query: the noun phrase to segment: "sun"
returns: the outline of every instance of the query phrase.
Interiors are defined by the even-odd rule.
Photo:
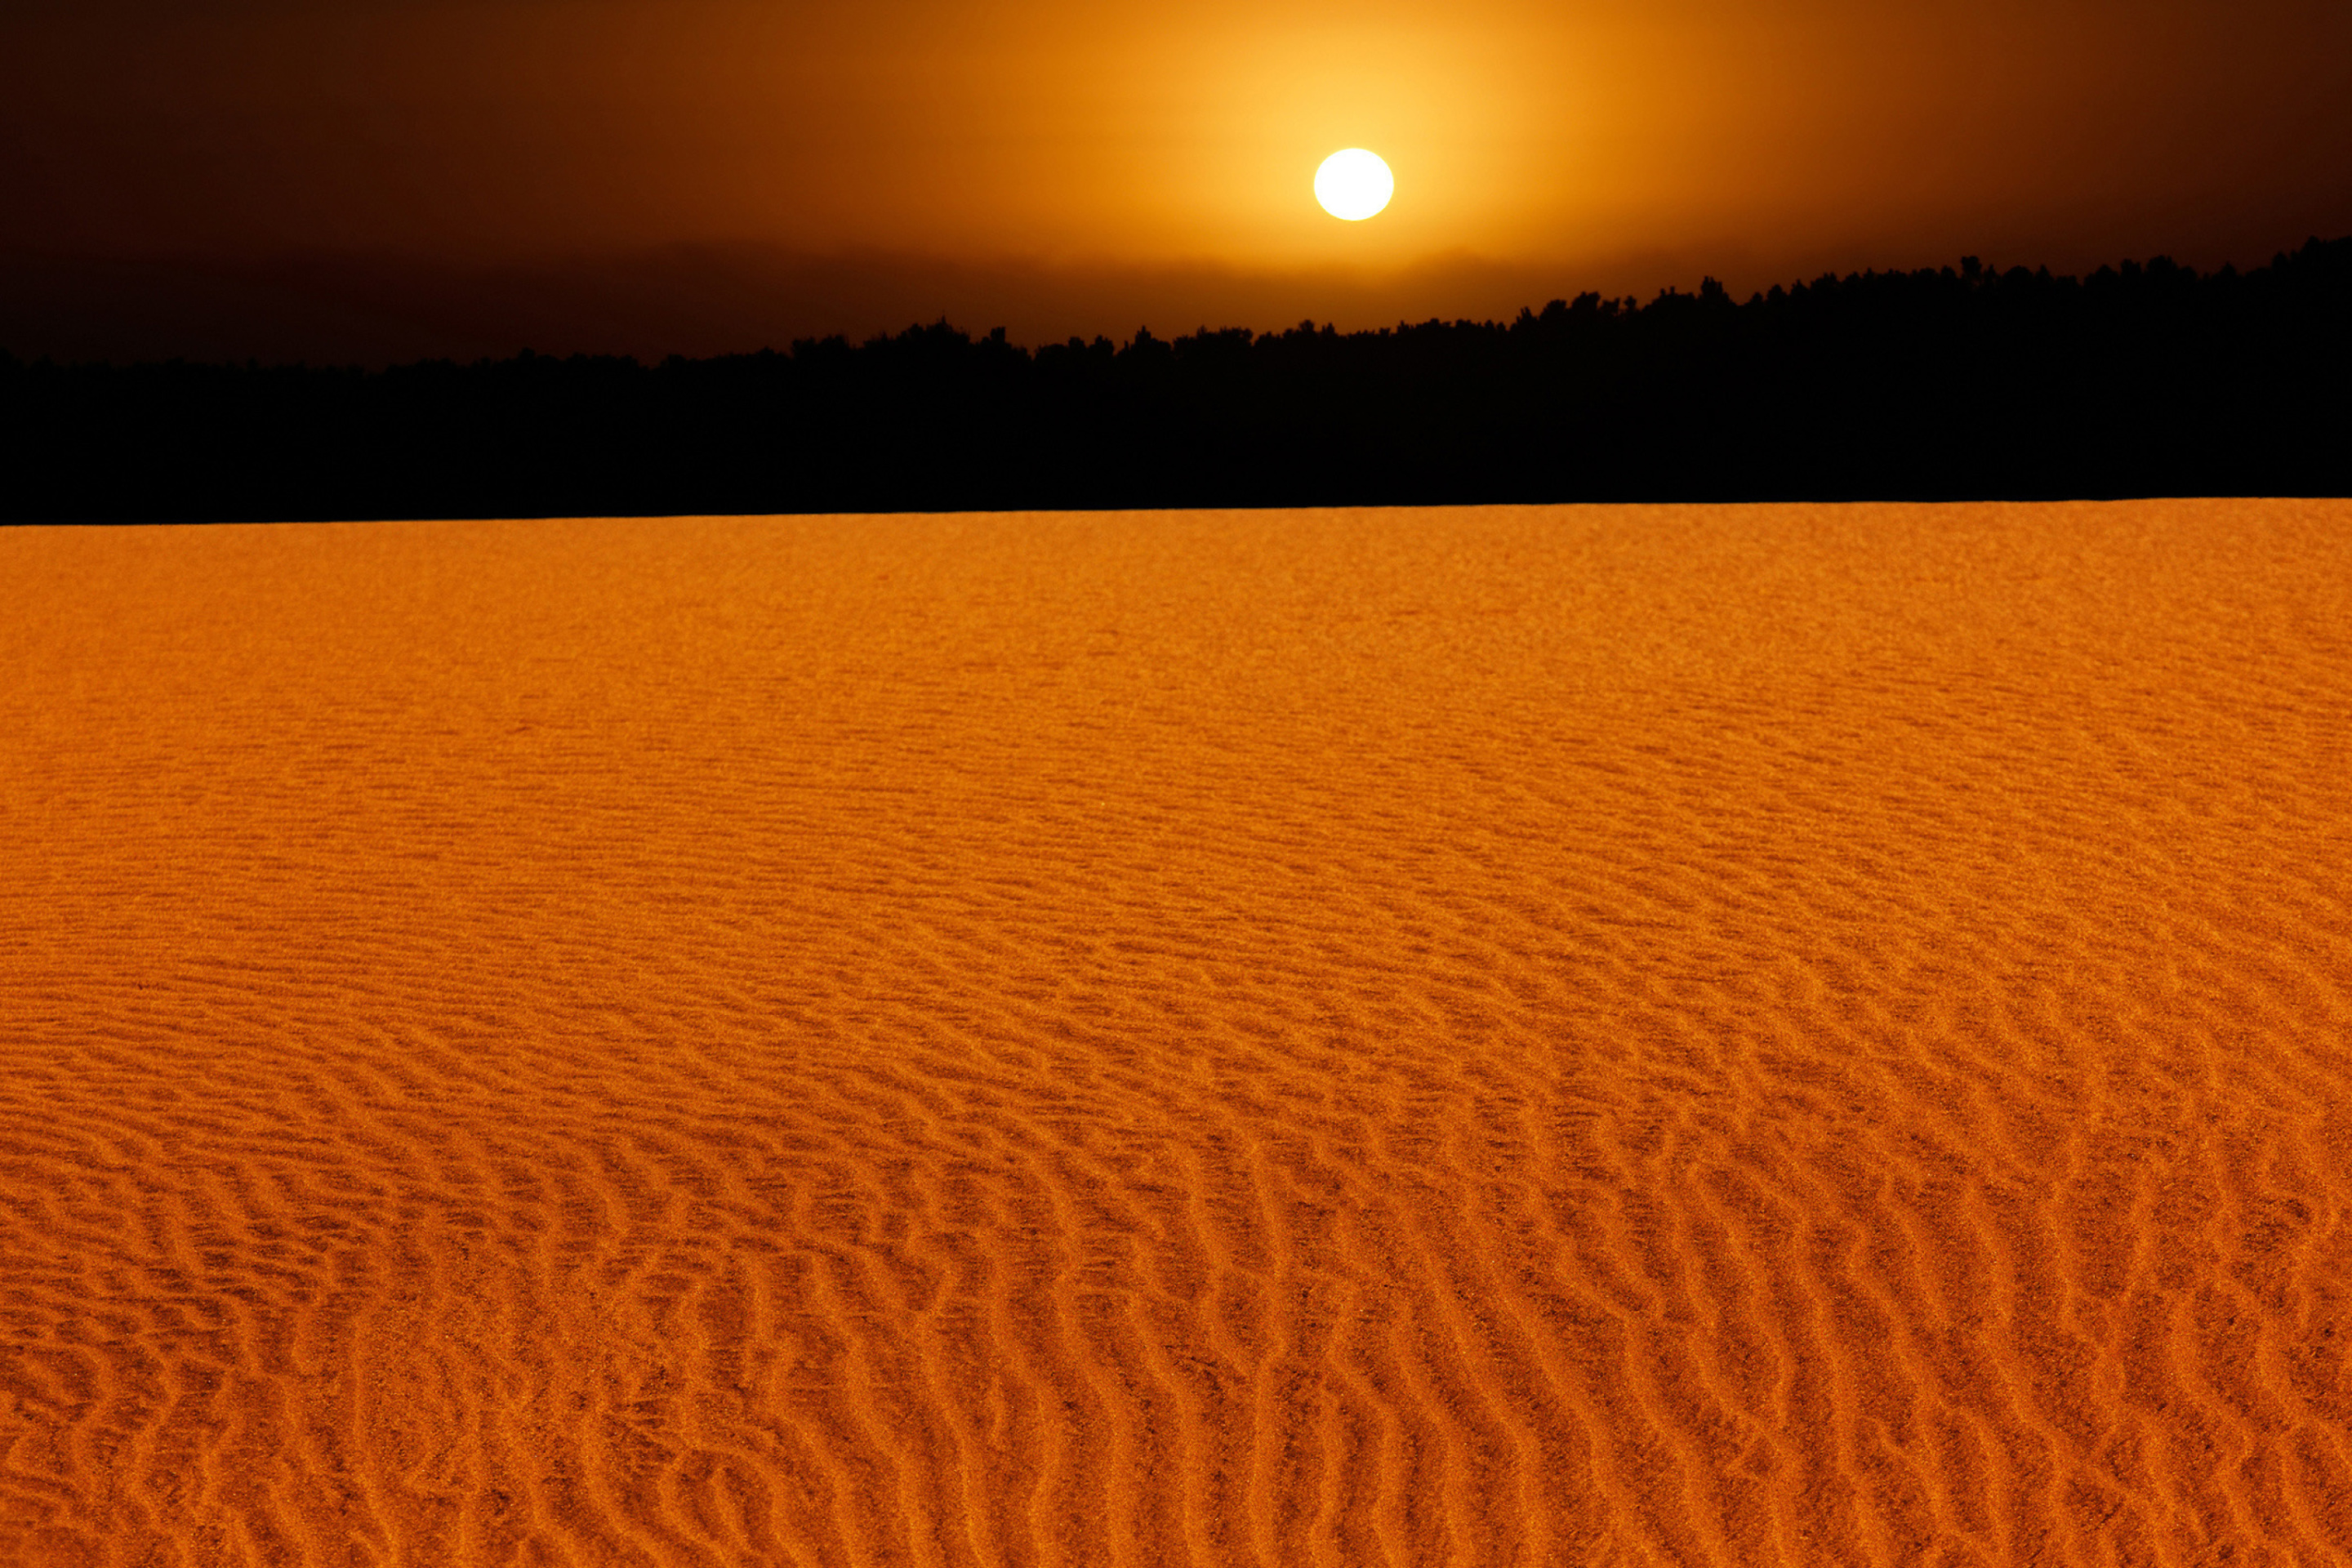
[[[1360,221],[1377,215],[1389,204],[1394,189],[1394,179],[1386,163],[1374,153],[1358,147],[1334,153],[1322,163],[1315,176],[1314,188],[1318,202],[1334,216],[1349,221]]]

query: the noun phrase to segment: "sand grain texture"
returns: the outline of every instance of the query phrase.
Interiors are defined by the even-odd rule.
[[[1664,509],[616,521],[0,531],[0,1563],[14,1564],[789,1564],[798,1568],[1175,1568],[1180,1565],[2347,1564],[2352,1536],[2352,505],[2200,502],[2045,507]]]

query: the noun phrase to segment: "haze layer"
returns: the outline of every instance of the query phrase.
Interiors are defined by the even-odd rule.
[[[940,317],[1027,342],[1336,320],[1344,329],[1511,313],[1591,289],[1643,296],[1716,276],[1739,295],[1823,273],[1956,264],[1963,255],[2069,274],[2161,254],[2206,270],[2352,232],[2352,9],[2334,0],[12,0],[0,23],[0,347],[20,356],[352,360],[543,353],[748,352],[840,331],[856,339]],[[1374,149],[1395,169],[1398,197],[1374,223],[1337,223],[1311,197],[1315,167],[1347,146]]]
[[[2342,1563],[2352,1508],[2352,506],[2191,502],[2055,507],[1672,509],[592,521],[0,531],[0,1560],[37,1564],[1779,1564]]]

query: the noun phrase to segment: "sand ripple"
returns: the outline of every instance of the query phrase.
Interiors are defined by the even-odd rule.
[[[46,1564],[793,1564],[794,1568],[1606,1564],[2346,1564],[2352,1531],[2352,506],[2207,502],[2060,507],[1636,509],[518,523],[0,531],[0,1563]]]

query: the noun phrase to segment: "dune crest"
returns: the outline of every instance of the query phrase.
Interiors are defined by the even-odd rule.
[[[2352,1542],[2352,504],[2201,501],[2065,506],[1679,508],[754,519],[0,531],[0,1562],[31,1564],[790,1564],[802,1567],[2343,1563]]]

